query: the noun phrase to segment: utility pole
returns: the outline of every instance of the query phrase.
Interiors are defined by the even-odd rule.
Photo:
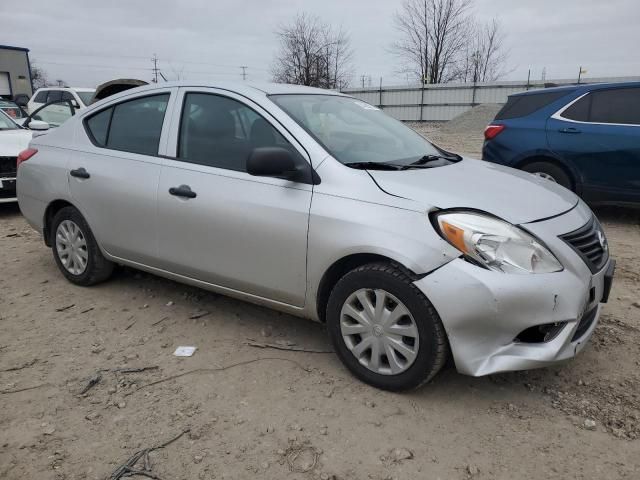
[[[581,78],[582,74],[588,73],[586,72],[588,71],[581,66],[580,67],[579,71],[578,82],[576,83],[580,84],[581,82]]]
[[[361,75],[362,88],[364,89],[365,87],[365,81],[367,77],[367,76],[363,74],[364,75]]]
[[[242,70],[242,77],[243,81],[246,81],[246,75],[247,77],[246,71],[248,67],[246,66],[240,66],[240,67]]]
[[[154,53],[153,57],[151,59],[154,65],[152,71],[153,69],[153,77],[152,82],[154,83],[158,83],[158,73],[159,71],[157,65],[158,59],[156,54]]]

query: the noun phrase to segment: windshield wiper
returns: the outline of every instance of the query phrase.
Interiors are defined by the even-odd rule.
[[[429,154],[423,156],[414,162],[410,164],[402,166],[401,169],[404,170],[412,168],[429,168],[443,166],[459,161],[462,158],[457,155],[453,156],[437,155],[433,154]]]
[[[402,167],[398,165],[389,163],[365,161],[366,162],[357,162],[345,163],[345,165],[352,168],[368,170],[385,170],[390,171],[400,170]]]

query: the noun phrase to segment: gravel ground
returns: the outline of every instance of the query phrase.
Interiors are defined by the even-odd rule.
[[[332,354],[260,349],[246,344],[250,341],[322,351],[331,350],[322,326],[128,269],[121,269],[110,282],[91,288],[79,288],[63,280],[41,238],[29,228],[16,207],[0,204],[0,251],[3,259],[0,298],[0,479],[104,479],[137,451],[165,442],[186,429],[191,430],[168,446],[148,454],[154,474],[163,479],[370,479],[635,479],[640,478],[640,300],[639,211],[598,209],[619,266],[612,294],[591,343],[578,358],[560,367],[479,378],[464,377],[449,367],[424,389],[404,395],[379,391],[355,381]],[[458,152],[477,153],[474,141],[432,130],[432,137]],[[197,345],[194,357],[179,359],[171,354],[178,345]],[[154,367],[143,371],[121,370]]]

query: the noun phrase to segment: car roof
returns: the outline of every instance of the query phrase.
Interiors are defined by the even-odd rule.
[[[42,87],[37,90],[38,91],[60,90],[65,91],[87,92],[94,92],[96,88],[78,87],[62,87],[50,86],[48,87]]]
[[[564,92],[568,93],[574,91],[579,90],[583,92],[613,87],[617,88],[640,87],[640,82],[619,82],[617,83],[604,83],[582,84],[576,84],[540,89],[531,90],[514,94],[510,96],[522,96],[558,92]]]
[[[216,88],[241,93],[255,93],[259,91],[268,95],[281,94],[309,94],[332,95],[344,95],[336,91],[298,85],[238,81],[236,82],[214,82],[192,81],[177,81],[173,82],[154,83],[126,90],[127,95],[133,92],[141,92],[147,90],[154,90],[165,87],[185,87],[208,88]]]

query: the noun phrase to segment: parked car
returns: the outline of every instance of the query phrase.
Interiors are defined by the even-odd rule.
[[[28,115],[19,105],[12,101],[0,98],[0,110],[2,111],[14,120],[20,120],[27,117]]]
[[[525,92],[511,96],[504,107],[485,131],[483,159],[495,163],[521,169],[555,182],[577,193],[589,203],[640,204],[640,82],[611,84],[578,85]]]
[[[21,210],[31,225],[41,233],[63,275],[75,285],[92,285],[108,279],[118,263],[325,323],[338,356],[357,377],[379,388],[398,390],[416,387],[434,377],[451,353],[459,372],[475,376],[551,365],[572,358],[586,346],[609,294],[614,268],[603,231],[591,210],[571,191],[534,175],[445,152],[370,104],[331,91],[288,85],[215,84],[198,86],[191,82],[145,86],[119,93],[80,111],[54,131],[34,139],[18,159],[18,196]]]
[[[0,203],[14,202],[17,200],[16,195],[16,178],[17,158],[19,153],[27,148],[32,136],[32,132],[22,128],[17,124],[4,111],[0,109]]]
[[[48,103],[63,101],[71,101],[75,109],[81,109],[91,104],[95,89],[87,88],[53,87],[45,87],[37,90],[27,104],[27,111],[31,114],[38,108]]]

